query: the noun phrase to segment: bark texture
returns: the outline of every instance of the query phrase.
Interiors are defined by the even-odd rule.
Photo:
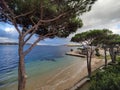
[[[18,90],[25,90],[26,78],[25,64],[24,59],[23,46],[24,40],[23,42],[23,37],[21,36],[19,36],[19,58],[18,71]]]

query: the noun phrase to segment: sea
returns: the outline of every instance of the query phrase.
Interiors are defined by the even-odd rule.
[[[48,79],[54,76],[61,71],[75,62],[80,62],[84,61],[80,58],[72,56],[65,55],[65,53],[71,50],[72,49],[76,49],[75,47],[59,46],[46,46],[42,45],[44,46],[36,46],[25,58],[25,64],[27,76],[27,87],[32,87],[32,85],[34,85],[32,89],[29,88],[25,90],[41,90],[37,88],[44,86]],[[18,80],[18,46],[16,45],[0,45],[0,90],[17,90]],[[28,45],[26,45],[25,48],[25,50],[30,46]],[[41,85],[36,85],[39,83]]]

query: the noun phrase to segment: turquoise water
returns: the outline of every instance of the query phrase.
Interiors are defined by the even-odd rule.
[[[61,46],[36,46],[26,57],[25,59],[27,75],[28,76],[28,80],[30,80],[35,77],[41,77],[43,79],[42,77],[46,77],[51,74],[58,71],[63,69],[67,66],[71,65],[74,62],[79,62],[77,61],[81,59],[77,57],[74,57],[65,55],[65,52],[70,51],[71,47]],[[11,46],[7,45],[9,46],[0,46],[0,78],[0,90],[17,90],[15,89],[17,86],[17,74],[18,56],[17,51],[18,47],[16,46]],[[16,87],[14,88],[9,88],[13,86],[12,85]],[[46,81],[44,80],[43,80],[44,82]],[[28,47],[27,45],[26,48]]]

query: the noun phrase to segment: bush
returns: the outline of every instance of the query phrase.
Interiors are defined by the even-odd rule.
[[[90,90],[120,90],[120,66],[118,65],[114,66],[109,66],[103,71],[104,70],[100,71],[99,71],[92,77],[91,82]]]
[[[120,56],[118,56],[117,59],[118,64],[120,65]]]

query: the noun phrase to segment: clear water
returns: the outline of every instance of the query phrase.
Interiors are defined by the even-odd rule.
[[[27,75],[28,75],[28,79],[30,79],[34,77],[43,76],[47,75],[52,72],[59,70],[60,68],[64,68],[69,65],[73,62],[75,61],[73,60],[77,60],[80,58],[68,56],[65,55],[65,52],[70,51],[71,47],[61,46],[36,46],[26,57],[25,59]],[[16,86],[17,84],[17,79],[18,73],[17,75],[18,58],[18,47],[13,45],[9,45],[3,46],[1,44],[0,49],[0,90],[16,90],[8,87],[15,84]],[[26,48],[29,46],[24,47]]]

